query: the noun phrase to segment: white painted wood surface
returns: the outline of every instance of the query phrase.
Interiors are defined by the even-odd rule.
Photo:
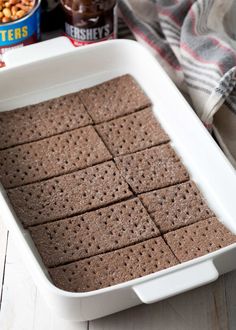
[[[0,220],[0,291],[2,294],[0,309],[0,330],[7,330],[92,330],[232,330],[236,329],[236,271],[220,277],[217,281],[211,284],[172,298],[152,305],[142,305],[98,320],[82,323],[73,323],[64,321],[54,316],[48,308],[45,302],[38,292],[22,262],[10,234],[9,237]]]

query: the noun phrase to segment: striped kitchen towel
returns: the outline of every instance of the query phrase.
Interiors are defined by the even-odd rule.
[[[236,115],[236,91],[235,87],[236,81],[236,1],[232,0],[119,0],[119,9],[121,16],[132,32],[137,40],[150,49],[165,68],[167,72],[180,89],[189,95],[194,109],[207,127],[211,128],[213,123],[213,115],[223,106]],[[236,141],[236,131],[234,136]]]

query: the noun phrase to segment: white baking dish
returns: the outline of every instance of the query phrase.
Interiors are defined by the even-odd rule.
[[[133,41],[111,41],[77,49],[69,49],[67,41],[63,45],[63,39],[59,39],[65,54],[55,55],[42,59],[46,55],[39,50],[45,48],[45,44],[29,47],[9,54],[5,59],[8,65],[15,61],[15,67],[3,69],[0,73],[0,111],[8,110],[25,105],[38,102],[96,84],[122,74],[129,73],[136,78],[152,101],[155,113],[161,123],[171,137],[173,146],[179,154],[190,173],[192,178],[198,185],[211,207],[225,225],[236,234],[236,178],[235,171],[188,104],[153,57],[140,45]],[[213,281],[221,274],[236,268],[236,243],[230,246],[196,259],[144,277],[110,287],[86,293],[71,293],[58,289],[52,284],[37,252],[34,247],[28,233],[22,227],[7,200],[5,192],[1,188],[0,201],[0,213],[15,240],[17,249],[21,250],[22,258],[31,273],[36,285],[42,293],[51,308],[62,317],[71,320],[89,320],[103,316],[143,303],[151,303],[191,289]],[[29,55],[33,63],[22,64]]]

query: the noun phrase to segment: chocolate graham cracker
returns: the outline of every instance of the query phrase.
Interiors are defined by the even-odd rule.
[[[105,82],[96,86],[80,91],[80,95],[81,99],[85,106],[88,112],[96,124],[97,123],[107,121],[127,114],[132,113],[140,109],[150,106],[151,103],[149,99],[142,90],[133,77],[127,74],[122,76]]]
[[[168,186],[186,181],[189,177],[187,171],[174,151],[169,144],[165,144],[131,154],[122,156],[115,158],[115,161],[124,178],[129,184],[135,193],[140,193]]]
[[[166,241],[180,262],[184,262],[204,255],[229,245],[236,242],[236,235],[232,234],[224,225],[217,220],[217,218],[213,217],[196,223],[191,225],[166,234],[164,237]]]
[[[0,180],[5,188],[15,187],[71,172],[80,169],[105,161],[111,159],[111,155],[98,135],[92,126],[88,126],[57,135],[35,142],[13,147],[0,151]]]
[[[188,182],[146,193],[139,196],[139,197],[146,208],[151,215],[154,221],[163,234],[165,233],[196,222],[214,216],[214,214],[208,206],[194,182],[188,180]]]
[[[211,252],[235,242],[236,236],[231,233],[215,218],[195,184],[189,180],[189,176],[183,164],[168,142],[169,138],[155,118],[150,107],[150,101],[135,80],[129,75],[124,75],[88,89],[56,99],[8,112],[0,113],[0,180],[7,189],[7,194],[16,214],[24,227],[28,229],[55,285],[64,290],[75,292],[85,292],[95,290],[144,276]]]
[[[158,230],[138,198],[126,201],[75,217],[29,228],[31,235],[46,266],[51,267],[89,257],[98,254],[117,249],[154,237],[159,236],[159,230]]]
[[[50,269],[49,272],[55,285],[64,290],[75,292],[83,292],[95,290],[113,285],[147,275],[172,266],[176,265],[178,262],[174,255],[161,237],[154,238],[135,245],[111,252],[86,259],[63,266]]]
[[[151,108],[148,108],[141,111],[108,122],[102,123],[96,126],[96,129],[110,151],[112,155],[117,156],[134,152],[150,147],[164,143],[169,141],[169,137],[167,135],[163,130],[155,117],[153,112]]]
[[[127,185],[122,178],[113,162],[109,161],[92,167],[58,177],[50,179],[37,183],[30,184],[25,186],[8,190],[8,196],[17,215],[25,227],[48,222],[64,218],[81,213],[116,202],[131,196],[132,194]]]
[[[20,144],[34,141],[70,130],[91,124],[92,120],[86,111],[77,93],[74,93],[37,104],[28,106],[18,109],[4,112],[0,112],[0,149],[2,149]]]

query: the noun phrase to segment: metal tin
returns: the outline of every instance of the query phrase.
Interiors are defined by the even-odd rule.
[[[40,6],[41,0],[37,0],[36,4],[32,11],[27,15],[18,20],[8,23],[0,24],[0,62],[1,60],[1,55],[13,48],[23,47],[24,46],[38,42],[40,38]]]

